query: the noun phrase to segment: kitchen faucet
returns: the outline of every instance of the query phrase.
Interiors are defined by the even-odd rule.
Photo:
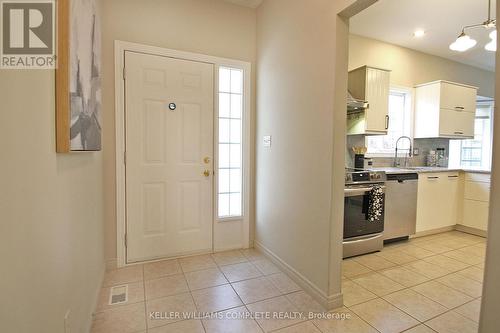
[[[400,165],[398,162],[398,145],[400,140],[402,139],[406,139],[409,141],[410,145],[408,150],[409,150],[408,154],[405,158],[405,162],[404,166],[407,167],[408,167],[408,158],[412,156],[412,140],[410,137],[406,136],[402,136],[397,139],[395,146],[394,166],[395,167],[401,166]]]

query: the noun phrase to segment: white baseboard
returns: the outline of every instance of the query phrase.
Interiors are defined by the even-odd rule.
[[[225,252],[226,251],[243,250],[247,248],[245,247],[240,246],[242,245],[235,245],[233,246],[223,247],[219,248],[215,248],[213,249],[213,253]],[[248,248],[251,248],[250,245]]]
[[[278,256],[266,247],[256,240],[254,242],[254,247],[259,250],[283,271],[306,292],[328,310],[332,310],[343,306],[343,297],[342,293],[332,295],[328,295],[325,293],[312,282],[285,262]]]
[[[410,238],[414,238],[423,237],[436,234],[447,232],[455,230],[463,232],[482,237],[487,237],[487,231],[470,227],[458,224],[456,225],[434,229],[418,232],[410,237]]]
[[[458,224],[457,224],[455,228],[458,232],[459,231],[486,238],[488,232],[484,230],[479,229]]]
[[[415,238],[427,236],[437,234],[451,231],[455,230],[455,225],[452,226],[451,226],[440,228],[427,230],[419,232],[418,232],[410,237],[411,238]]]
[[[92,326],[95,316],[99,301],[99,296],[101,292],[102,287],[107,268],[107,263],[106,261],[102,267],[100,279],[98,281],[98,285],[95,292],[94,297],[94,299],[92,311],[88,322],[87,322],[85,327],[83,331],[86,332],[91,332]]]

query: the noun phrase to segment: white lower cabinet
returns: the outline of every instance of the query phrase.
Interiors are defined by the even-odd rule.
[[[463,204],[463,214],[462,221],[458,224],[471,228],[483,231],[487,230],[489,214],[490,177],[489,175],[481,174],[467,173],[465,176],[465,184]]]
[[[467,227],[477,229],[483,231],[487,230],[489,214],[489,203],[480,201],[469,200],[465,199],[463,209],[463,220],[460,224]]]
[[[440,172],[438,173],[423,173],[419,174],[417,208],[417,215],[416,232],[418,233],[440,229],[456,225],[459,221],[460,202],[462,197],[461,182],[461,176],[459,172]]]

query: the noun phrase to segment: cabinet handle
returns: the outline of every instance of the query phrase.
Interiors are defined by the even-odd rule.
[[[456,175],[452,175],[448,176],[448,178],[458,178],[458,176]]]
[[[465,110],[465,107],[460,106],[456,106],[455,109],[460,110]]]
[[[388,130],[390,121],[390,119],[389,115],[386,115],[386,124],[385,129]]]
[[[438,179],[440,178],[437,176],[427,176],[427,178],[431,180]]]
[[[454,134],[462,135],[465,133],[460,131],[455,131]]]

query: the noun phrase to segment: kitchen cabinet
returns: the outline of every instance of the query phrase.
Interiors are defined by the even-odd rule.
[[[466,227],[481,231],[487,231],[489,212],[490,182],[490,175],[486,174],[470,173],[466,173],[465,178],[463,204],[463,214],[462,221],[458,224]]]
[[[488,222],[489,216],[489,203],[480,201],[470,200],[464,200],[463,213],[463,221],[459,225],[475,229],[481,231],[487,231]]]
[[[447,138],[462,139],[474,137],[474,130],[477,94],[477,88],[471,86],[445,81],[438,81],[420,85],[416,87],[415,98],[415,138]]]
[[[440,172],[438,173],[421,173],[419,176],[417,202],[417,222],[416,229],[417,233],[436,231],[443,228],[455,226],[459,220],[460,204],[462,196],[463,198],[462,179],[459,172]]]
[[[367,66],[363,66],[349,72],[348,81],[348,90],[354,98],[368,102],[368,106],[365,110],[348,114],[347,119],[347,135],[353,135],[365,134],[376,135],[383,135],[387,134],[390,119],[388,114],[389,98],[390,76],[390,71],[382,69]]]

